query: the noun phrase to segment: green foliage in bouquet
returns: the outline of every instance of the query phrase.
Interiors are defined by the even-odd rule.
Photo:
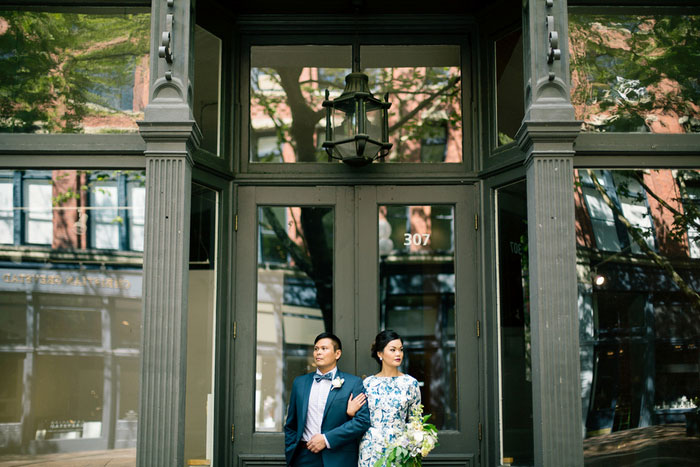
[[[437,429],[434,425],[427,422],[431,415],[430,414],[423,416],[423,405],[418,405],[413,408],[404,430],[396,433],[396,436],[388,445],[383,456],[375,462],[374,467],[413,467],[422,466],[422,459],[438,445],[438,438]]]

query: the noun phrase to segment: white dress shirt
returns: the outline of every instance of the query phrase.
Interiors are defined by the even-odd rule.
[[[306,421],[302,438],[303,440],[308,442],[315,434],[321,433],[321,427],[326,403],[332,386],[331,382],[337,371],[337,367],[328,372],[332,375],[330,380],[322,380],[318,382],[314,379],[310,390]],[[326,447],[330,449],[330,446],[324,434]],[[317,370],[315,374],[323,376],[324,374]]]

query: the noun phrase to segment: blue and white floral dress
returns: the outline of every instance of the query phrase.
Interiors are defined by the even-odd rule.
[[[385,377],[369,376],[363,382],[370,414],[371,426],[362,438],[359,449],[358,467],[373,467],[375,463],[382,455],[388,443],[396,437],[396,432],[403,430],[413,407],[421,403],[421,398],[418,381],[414,378],[406,374],[395,377]]]

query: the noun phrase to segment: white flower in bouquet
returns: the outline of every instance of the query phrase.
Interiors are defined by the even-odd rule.
[[[384,466],[389,467],[395,466],[402,467],[413,467],[422,466],[422,458],[428,455],[438,444],[437,428],[432,424],[427,423],[430,415],[423,416],[422,411],[422,404],[414,407],[404,430],[396,432],[393,441],[387,442],[387,448],[380,459],[376,462],[374,467],[380,467]]]

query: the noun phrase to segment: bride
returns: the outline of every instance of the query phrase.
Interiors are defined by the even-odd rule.
[[[418,383],[416,379],[399,371],[404,352],[402,338],[393,330],[384,330],[377,335],[371,349],[371,356],[380,364],[380,370],[377,374],[367,377],[363,382],[365,394],[349,399],[347,413],[352,417],[366,401],[370,411],[371,426],[364,435],[360,443],[358,467],[373,467],[376,461],[382,457],[387,446],[404,427],[413,407],[421,404],[421,397]]]

